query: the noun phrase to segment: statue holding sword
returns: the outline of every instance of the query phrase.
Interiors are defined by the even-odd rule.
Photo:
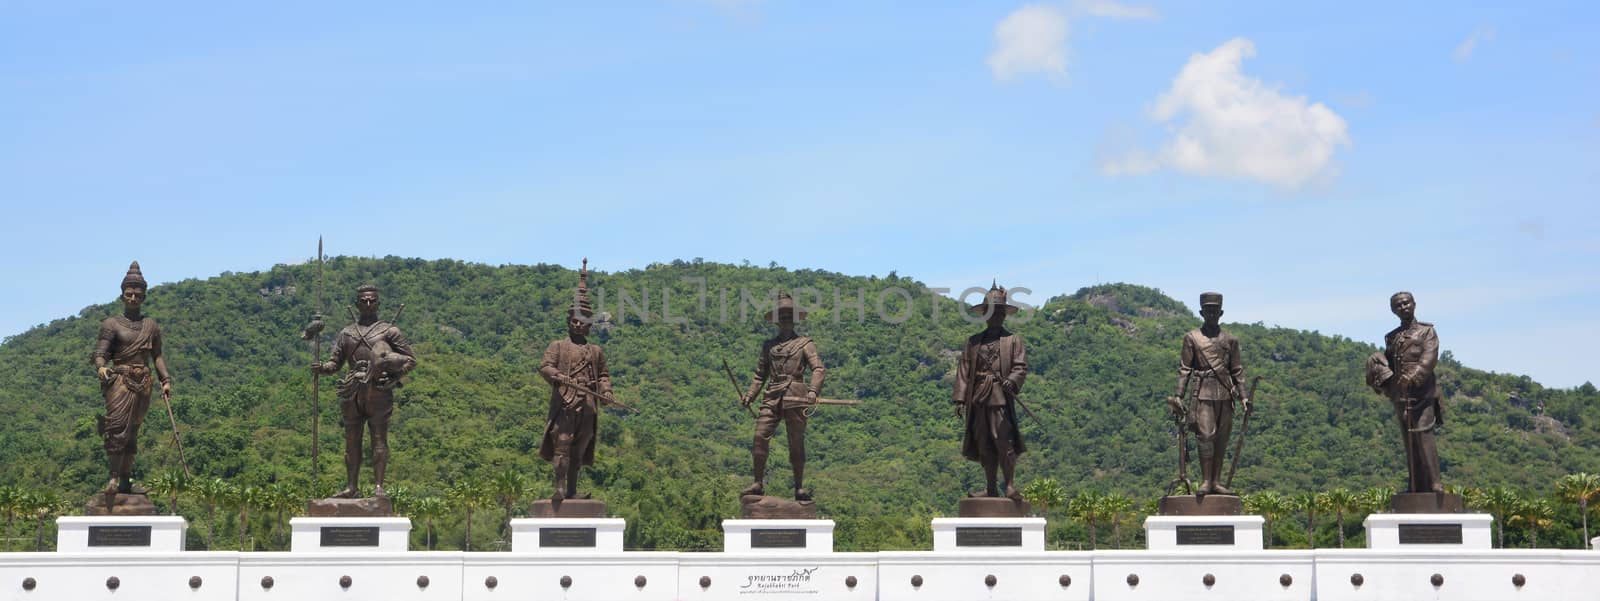
[[[1169,408],[1184,420],[1183,427],[1194,434],[1203,480],[1196,492],[1200,495],[1235,495],[1228,487],[1231,482],[1231,469],[1225,481],[1222,474],[1237,401],[1247,420],[1252,410],[1251,398],[1244,388],[1245,377],[1237,338],[1221,329],[1218,321],[1222,315],[1222,294],[1215,292],[1205,292],[1200,295],[1201,315],[1204,320],[1202,327],[1190,331],[1184,336],[1178,372],[1180,387],[1176,395],[1168,400]],[[1195,383],[1192,406],[1186,408],[1181,404],[1192,379]]]
[[[795,321],[806,318],[807,312],[797,306],[791,295],[782,292],[776,299],[774,309],[766,313],[766,320],[777,325],[778,334],[763,343],[753,380],[740,399],[745,408],[759,401],[752,447],[753,483],[740,492],[742,496],[764,496],[766,468],[770,442],[780,421],[785,425],[796,501],[803,502],[812,500],[811,492],[802,486],[806,459],[804,436],[809,417],[818,404],[826,371],[812,339],[795,333]],[[809,384],[804,378],[806,370],[810,372]]]
[[[591,495],[577,491],[581,466],[594,464],[598,411],[601,404],[618,404],[612,398],[611,381],[604,353],[598,345],[589,342],[587,338],[594,315],[588,296],[586,260],[584,258],[573,303],[567,314],[568,336],[550,343],[539,366],[539,373],[551,386],[547,418],[539,450],[540,457],[553,464],[554,492],[550,501],[557,507],[566,499],[588,499]]]

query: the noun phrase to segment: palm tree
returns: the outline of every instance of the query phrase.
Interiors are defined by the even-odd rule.
[[[1505,548],[1505,529],[1507,516],[1518,508],[1521,502],[1521,497],[1515,490],[1505,486],[1498,486],[1493,488],[1485,490],[1482,496],[1482,507],[1493,514],[1496,522],[1499,526],[1498,539],[1500,548]]]
[[[274,539],[278,547],[282,547],[284,543],[283,538],[285,530],[285,512],[295,510],[301,502],[301,497],[293,486],[283,482],[274,482],[262,487],[262,496],[261,509],[275,511],[276,517],[274,524]]]
[[[244,552],[249,538],[249,514],[251,507],[262,504],[264,496],[260,488],[246,483],[230,487],[224,497],[225,505],[238,512],[238,537],[239,551]]]
[[[425,538],[426,548],[430,551],[434,549],[433,526],[434,520],[443,514],[446,509],[445,501],[438,497],[429,496],[414,499],[409,505],[408,510],[409,516],[422,521],[425,528]]]
[[[1126,519],[1132,516],[1132,510],[1134,503],[1132,499],[1120,493],[1110,493],[1100,498],[1101,509],[1102,515],[1110,520],[1113,530],[1113,541],[1114,547],[1120,549],[1120,525]]]
[[[1343,487],[1337,487],[1324,494],[1325,508],[1335,513],[1339,548],[1345,548],[1344,518],[1345,513],[1359,510],[1361,499],[1354,493]]]
[[[1289,511],[1289,499],[1274,491],[1264,491],[1244,496],[1243,501],[1250,512],[1264,516],[1264,545],[1270,549],[1272,541],[1272,525],[1274,521]]]
[[[494,476],[491,480],[489,486],[489,493],[504,510],[504,516],[500,527],[502,536],[509,542],[510,532],[510,523],[514,506],[526,495],[531,487],[531,481],[524,473],[513,468],[507,468]]]
[[[217,505],[225,501],[231,488],[230,484],[220,478],[211,478],[213,479],[198,481],[193,491],[199,496],[207,511],[207,531],[206,546],[208,550],[215,550],[214,540],[216,523],[215,509]]]
[[[55,493],[50,491],[35,491],[27,494],[28,498],[27,508],[28,512],[36,521],[36,551],[45,551],[43,535],[46,521],[50,518],[68,511],[70,504]]]
[[[1393,497],[1396,493],[1395,489],[1391,487],[1374,487],[1361,492],[1362,502],[1366,510],[1370,513],[1384,513],[1388,510]]]
[[[184,472],[176,470],[169,470],[153,476],[146,483],[150,492],[159,496],[164,496],[168,499],[169,515],[178,515],[178,499],[180,494],[187,492],[190,485],[190,478]]]
[[[1520,502],[1510,518],[1511,522],[1523,524],[1527,527],[1530,535],[1530,548],[1537,549],[1537,535],[1539,530],[1553,525],[1555,514],[1555,510],[1550,500],[1545,498],[1533,498]]]
[[[1066,507],[1073,520],[1084,523],[1088,530],[1091,551],[1097,547],[1097,530],[1098,522],[1103,516],[1102,512],[1103,508],[1099,495],[1093,492],[1084,492],[1072,499]]]
[[[1455,484],[1446,487],[1446,492],[1452,494],[1459,496],[1466,507],[1475,508],[1481,506],[1483,493],[1481,489],[1474,487],[1465,485]]]
[[[1306,513],[1307,523],[1306,532],[1308,548],[1315,548],[1314,537],[1317,513],[1326,508],[1326,495],[1321,493],[1304,492],[1294,495],[1291,499],[1291,504],[1294,510]]]
[[[6,524],[6,534],[5,543],[0,546],[0,551],[8,550],[14,534],[14,519],[22,510],[22,502],[24,498],[24,493],[19,487],[12,485],[0,485],[0,513],[4,513]]]
[[[1047,515],[1050,509],[1061,507],[1066,504],[1067,496],[1065,491],[1058,482],[1050,478],[1043,478],[1030,481],[1022,490],[1022,496],[1031,506],[1037,516]]]
[[[1600,498],[1600,475],[1585,473],[1574,473],[1561,478],[1556,482],[1557,495],[1562,501],[1578,503],[1582,523],[1583,537],[1581,542],[1582,548],[1591,548],[1587,517],[1589,510],[1589,503]]]
[[[463,509],[465,513],[465,522],[462,550],[469,551],[471,538],[471,522],[473,509],[487,504],[488,496],[482,485],[472,478],[464,478],[459,480],[447,490],[446,495],[452,504]]]

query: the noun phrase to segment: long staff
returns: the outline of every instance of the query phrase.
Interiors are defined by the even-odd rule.
[[[172,407],[170,403],[170,395],[163,391],[162,396],[173,432],[173,436],[180,459],[180,464],[186,475],[192,475],[187,464],[179,430]]]
[[[317,277],[316,304],[312,321],[303,330],[301,338],[310,342],[313,363],[321,362],[320,345],[320,335],[325,326],[321,315],[323,284],[323,239],[319,236],[317,251]],[[313,369],[313,376],[311,398],[311,430],[313,440],[311,450],[311,481],[316,482],[319,468],[320,414],[320,374]]]

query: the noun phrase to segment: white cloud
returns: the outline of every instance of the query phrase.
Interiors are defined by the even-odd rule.
[[[1171,136],[1157,152],[1136,151],[1101,162],[1101,170],[1108,175],[1136,175],[1167,167],[1195,175],[1228,177],[1266,182],[1286,188],[1297,188],[1319,177],[1332,175],[1334,150],[1351,144],[1345,120],[1321,103],[1309,103],[1305,96],[1291,97],[1240,71],[1243,60],[1255,55],[1255,47],[1247,38],[1234,38],[1208,53],[1193,55],[1174,80],[1170,88],[1159,96],[1150,111],[1151,119],[1168,125]]]
[[[1492,41],[1495,39],[1496,31],[1491,27],[1481,27],[1468,35],[1454,50],[1452,54],[1453,59],[1457,62],[1463,62],[1471,58],[1477,46],[1481,43]]]
[[[1078,11],[1091,16],[1118,19],[1156,19],[1160,17],[1159,11],[1152,7],[1123,4],[1114,0],[1079,0],[1073,4]]]
[[[995,79],[1001,81],[1009,81],[1026,74],[1041,73],[1057,83],[1065,83],[1066,77],[1068,19],[1059,8],[1049,5],[1035,4],[1022,7],[1005,17],[994,29],[995,48],[986,61]]]

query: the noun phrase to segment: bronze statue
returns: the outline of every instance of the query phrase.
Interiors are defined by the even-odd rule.
[[[163,338],[160,327],[140,312],[149,287],[136,260],[130,266],[120,285],[123,314],[102,320],[92,358],[100,383],[105,402],[105,415],[99,419],[99,431],[103,435],[110,476],[103,493],[145,495],[144,488],[132,486],[132,470],[136,454],[139,430],[149,408],[154,385],[150,371],[152,363],[164,399],[170,399],[172,393],[171,376],[162,353]]]
[[[353,499],[359,497],[358,480],[362,456],[362,429],[365,424],[371,435],[373,472],[375,485],[374,498],[387,499],[384,483],[389,453],[387,438],[390,420],[394,410],[394,389],[403,385],[401,379],[416,366],[415,356],[410,343],[392,322],[379,320],[380,296],[377,286],[366,284],[356,290],[356,321],[341,330],[335,341],[329,361],[311,364],[316,374],[335,374],[344,364],[351,367],[335,386],[341,407],[345,441],[344,461],[347,475],[346,487],[333,496],[340,499]]]
[[[549,343],[539,367],[539,373],[551,386],[547,419],[539,449],[540,457],[553,463],[555,491],[551,499],[557,510],[564,499],[588,499],[591,495],[577,491],[581,465],[593,465],[596,439],[599,403],[613,404],[610,378],[605,356],[601,348],[587,340],[594,313],[588,298],[586,260],[584,258],[573,303],[567,315],[568,336]]]
[[[741,403],[748,408],[756,399],[760,400],[752,447],[752,470],[754,482],[741,492],[741,496],[764,496],[764,483],[770,442],[780,421],[784,424],[793,476],[794,501],[812,501],[812,492],[802,487],[806,460],[804,436],[810,414],[815,411],[825,378],[826,371],[812,338],[795,334],[795,322],[807,316],[788,293],[780,293],[773,308],[764,318],[778,326],[778,334],[763,343],[751,385],[741,397]],[[810,370],[810,384],[805,381],[805,373]]]
[[[1006,290],[994,283],[982,303],[968,307],[969,313],[987,316],[986,330],[969,337],[957,365],[953,397],[956,415],[965,421],[962,452],[967,459],[980,462],[985,472],[986,486],[984,491],[971,493],[973,497],[1002,497],[1002,487],[997,485],[997,475],[1003,476],[1003,496],[1020,501],[1021,497],[1015,486],[1015,464],[1025,448],[1020,434],[1016,412],[1020,391],[1027,375],[1026,349],[1023,339],[1002,327],[1006,317],[1017,312],[1019,308],[1008,303]]]
[[[1443,424],[1441,397],[1435,372],[1439,351],[1439,341],[1433,325],[1415,319],[1415,298],[1410,292],[1398,292],[1390,298],[1390,309],[1400,320],[1400,325],[1385,336],[1385,350],[1370,357],[1367,363],[1367,383],[1377,392],[1386,396],[1393,404],[1400,427],[1406,459],[1409,493],[1444,493],[1435,443],[1435,428]]]
[[[1207,292],[1200,295],[1201,315],[1205,322],[1200,328],[1189,331],[1183,338],[1178,375],[1179,388],[1176,396],[1168,398],[1169,408],[1184,419],[1184,427],[1195,434],[1203,480],[1197,494],[1235,495],[1225,485],[1218,482],[1227,456],[1227,445],[1232,428],[1235,402],[1240,402],[1247,415],[1251,410],[1251,401],[1244,387],[1245,377],[1237,338],[1221,329],[1218,321],[1223,314],[1221,293]],[[1182,403],[1192,381],[1195,385],[1194,403],[1186,409]]]

